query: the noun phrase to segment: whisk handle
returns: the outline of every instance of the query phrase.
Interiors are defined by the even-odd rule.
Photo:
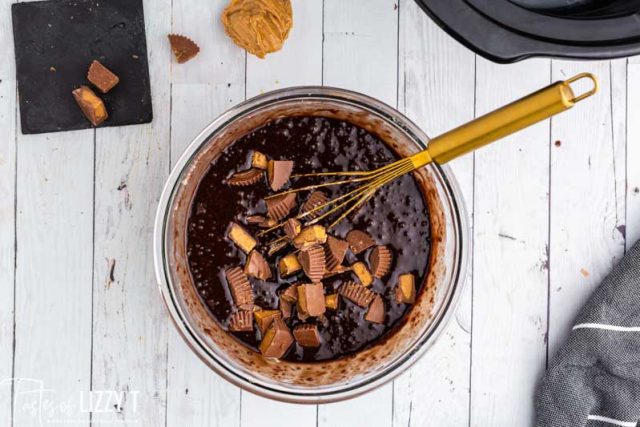
[[[441,164],[523,129],[570,108],[576,103],[592,95],[598,91],[598,79],[590,73],[582,73],[564,81],[557,82],[476,119],[431,140],[426,151],[412,157],[415,166],[420,167],[431,161]],[[590,90],[575,97],[571,84],[582,79],[590,79],[593,85]]]

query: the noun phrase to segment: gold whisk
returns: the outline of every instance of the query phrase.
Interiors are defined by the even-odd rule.
[[[294,175],[295,177],[348,176],[353,178],[332,181],[285,191],[266,197],[268,199],[291,193],[314,190],[325,187],[361,183],[357,188],[297,215],[296,219],[300,220],[320,212],[323,213],[307,222],[305,226],[313,225],[335,214],[342,212],[327,228],[331,228],[372,197],[379,188],[405,174],[416,170],[432,162],[441,164],[488,144],[570,108],[578,102],[598,92],[598,79],[590,73],[582,73],[563,81],[559,81],[435,138],[431,139],[426,149],[411,156],[371,171],[354,171],[326,172]],[[571,84],[582,79],[589,79],[592,83],[592,89],[576,97]],[[280,223],[260,233],[262,235],[282,227],[284,223]],[[282,237],[271,243],[278,242]]]

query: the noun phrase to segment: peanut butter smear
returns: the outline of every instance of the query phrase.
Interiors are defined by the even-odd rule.
[[[266,54],[280,50],[289,33],[292,26],[292,9],[290,0],[232,0],[223,12],[221,19],[227,34],[237,45],[260,58],[264,58]]]

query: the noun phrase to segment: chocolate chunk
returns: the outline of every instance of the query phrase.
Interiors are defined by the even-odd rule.
[[[294,239],[292,243],[297,249],[304,250],[317,245],[326,243],[327,238],[326,229],[320,225],[312,225],[312,226],[304,228]]]
[[[301,231],[302,227],[300,221],[294,218],[289,218],[284,224],[283,229],[286,235],[289,239],[294,239]]]
[[[173,53],[178,63],[184,63],[188,61],[194,57],[199,53],[200,49],[198,45],[193,41],[185,36],[174,34],[169,34],[168,37],[171,47]]]
[[[322,279],[325,272],[325,256],[323,248],[320,246],[315,246],[302,251],[298,254],[298,259],[303,270],[309,279],[313,282],[318,282]]]
[[[327,271],[331,272],[335,271],[338,266],[342,263],[346,254],[348,247],[348,243],[341,239],[336,238],[332,236],[328,236],[326,242],[324,246],[325,250],[326,266]]]
[[[416,296],[415,281],[413,274],[407,273],[399,276],[397,286],[395,292],[396,301],[399,303],[414,304]]]
[[[288,244],[287,242],[283,240],[283,241],[276,242],[270,245],[267,252],[269,256],[271,256],[275,254],[287,246]]]
[[[346,239],[351,249],[354,254],[358,254],[370,247],[375,245],[375,242],[371,236],[364,232],[359,230],[352,230],[347,234]]]
[[[287,216],[296,204],[296,193],[288,193],[286,194],[280,195],[266,200],[268,215],[270,218],[277,221]]]
[[[248,332],[253,330],[253,312],[249,310],[241,310],[232,314],[229,319],[229,325],[228,327],[230,331],[239,332]]]
[[[365,316],[365,320],[374,323],[380,323],[378,324],[384,323],[385,317],[385,309],[384,302],[380,295],[375,295],[374,299],[373,299]]]
[[[340,265],[336,266],[332,271],[326,270],[325,275],[324,273],[323,279],[329,278],[331,277],[351,271],[351,267]]]
[[[268,264],[264,258],[261,253],[254,249],[249,254],[247,258],[245,266],[244,271],[247,276],[256,278],[262,280],[267,280],[272,277],[272,273],[270,268]]]
[[[264,170],[267,170],[268,166],[268,159],[266,155],[260,152],[256,151],[255,150],[252,154],[251,161],[251,166],[252,168],[256,168]]]
[[[270,186],[273,191],[277,191],[281,189],[288,181],[292,171],[293,167],[293,162],[286,160],[271,160],[268,162],[267,173]]]
[[[260,224],[266,221],[268,219],[267,218],[261,215],[249,215],[251,216],[247,216],[245,219],[248,224]]]
[[[338,293],[344,297],[357,305],[361,307],[367,307],[372,301],[376,295],[376,294],[367,288],[361,285],[354,282],[347,282],[342,284],[338,290]]]
[[[293,285],[289,286],[281,295],[284,300],[291,303],[296,303],[298,299],[297,285]]]
[[[282,313],[278,310],[262,310],[254,313],[254,317],[259,330],[264,335],[273,322],[277,318],[282,318]]]
[[[250,253],[257,244],[257,242],[243,227],[236,223],[232,222],[229,227],[227,234],[230,239],[245,253]]]
[[[358,279],[363,286],[368,287],[373,283],[373,277],[371,273],[365,264],[365,263],[358,261],[351,266],[352,271],[355,273]]]
[[[302,269],[302,267],[295,253],[291,253],[281,258],[278,262],[278,269],[281,277],[286,277],[294,274]]]
[[[300,324],[295,327],[293,331],[293,335],[295,339],[298,344],[304,347],[320,347],[320,337],[317,325],[313,324]]]
[[[102,93],[108,93],[112,88],[118,84],[119,80],[118,76],[117,76],[98,61],[94,60],[91,64],[89,68],[87,76],[87,80],[97,87]]]
[[[329,200],[325,193],[321,191],[317,190],[311,193],[308,198],[302,206],[300,212],[302,214],[310,212],[305,218],[312,219],[317,218],[321,213],[322,209],[313,210],[323,205],[329,201]]]
[[[227,184],[233,186],[247,186],[252,185],[256,183],[262,179],[263,173],[260,169],[256,169],[252,168],[247,170],[234,173],[231,177],[227,179]]]
[[[97,126],[103,122],[109,117],[105,106],[102,100],[88,87],[83,85],[76,89],[72,93],[75,100],[85,116],[89,120],[93,126]]]
[[[252,308],[254,301],[253,291],[247,277],[240,267],[233,267],[225,270],[225,274],[229,288],[236,306],[242,309],[248,309]]]
[[[298,293],[298,311],[304,315],[312,316],[315,317],[323,314],[326,310],[324,296],[324,291],[322,283],[315,283],[311,284],[306,284],[298,285],[297,289]]]
[[[336,310],[338,309],[339,303],[339,295],[336,293],[333,294],[325,295],[325,305],[327,309]]]
[[[282,319],[275,318],[265,334],[262,341],[259,346],[259,348],[264,357],[277,358],[283,357],[293,343],[294,339],[290,331]]]
[[[288,319],[292,316],[293,303],[287,301],[282,297],[284,296],[280,296],[279,300],[280,304],[280,311],[282,314],[282,318],[284,319]]]
[[[382,278],[388,274],[391,268],[392,261],[393,257],[391,250],[385,246],[376,246],[371,252],[369,256],[369,263],[372,272],[374,276],[378,278]]]

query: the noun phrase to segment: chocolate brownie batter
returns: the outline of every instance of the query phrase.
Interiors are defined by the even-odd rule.
[[[227,236],[228,225],[234,220],[256,237],[260,230],[257,225],[247,223],[246,216],[267,214],[264,197],[273,194],[265,178],[250,187],[235,187],[227,185],[226,180],[237,171],[249,169],[252,151],[257,150],[276,160],[293,160],[293,174],[326,171],[374,169],[397,160],[398,156],[373,134],[348,122],[318,117],[292,117],[271,122],[241,138],[224,152],[212,165],[201,181],[192,203],[187,235],[187,246],[189,266],[197,291],[217,321],[226,328],[233,309],[233,300],[224,275],[224,269],[245,264],[246,256]],[[412,305],[398,303],[394,294],[399,275],[412,272],[419,287],[427,274],[430,245],[428,207],[412,175],[406,175],[381,188],[369,202],[328,232],[342,239],[352,229],[365,231],[380,245],[386,245],[393,253],[394,258],[391,273],[381,279],[376,278],[369,288],[384,298],[385,314],[383,323],[373,323],[365,320],[366,310],[341,297],[339,310],[327,310],[323,318],[310,320],[318,324],[322,344],[316,348],[303,347],[295,342],[282,359],[290,361],[309,362],[336,359],[370,346],[391,330],[405,315]],[[265,309],[278,309],[278,295],[292,283],[309,283],[302,272],[283,279],[273,267],[274,277],[268,281],[249,278],[255,294],[255,304]],[[355,279],[352,271],[321,280],[326,294],[335,293],[341,284]],[[230,332],[245,345],[257,351],[261,338],[259,330],[255,327],[252,332]],[[267,257],[265,245],[274,237],[258,239],[263,246],[258,246],[271,266],[275,266],[279,258],[292,251],[286,249]],[[366,260],[371,249],[359,254],[347,253],[346,264]],[[349,190],[343,186],[325,188],[328,197],[335,197]],[[294,179],[281,190],[309,184],[308,179]],[[285,322],[292,329],[301,322],[293,309],[295,314]],[[308,193],[298,195],[298,207],[306,200]],[[315,178],[313,184],[336,178]]]

